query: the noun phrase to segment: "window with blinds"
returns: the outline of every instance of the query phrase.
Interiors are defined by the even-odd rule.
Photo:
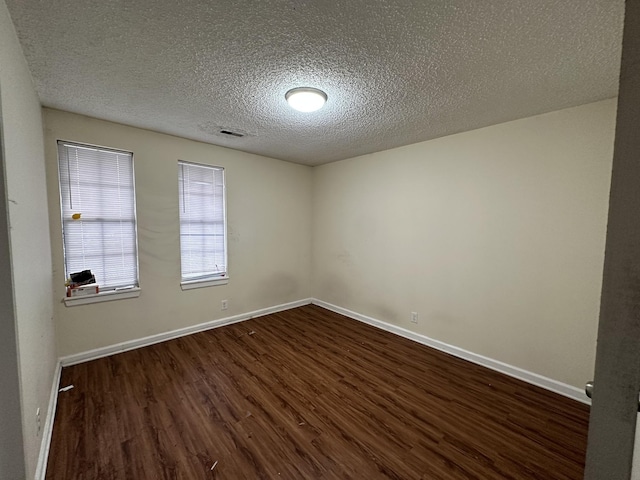
[[[182,282],[190,282],[205,281],[226,278],[227,274],[225,199],[224,168],[179,161],[179,207],[180,229],[181,271]]]
[[[133,158],[133,153],[67,142],[59,141],[58,146],[60,191],[66,279],[73,273],[90,269],[95,276],[101,291],[138,286],[138,268]]]

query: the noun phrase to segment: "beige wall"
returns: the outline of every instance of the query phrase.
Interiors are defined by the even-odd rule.
[[[176,329],[309,297],[310,293],[310,256],[311,168],[215,146],[54,110],[44,109],[46,152],[54,275],[54,294],[58,324],[59,355],[64,356]],[[133,151],[136,182],[140,283],[142,291],[139,298],[68,307],[61,302],[64,295],[64,273],[61,236],[56,139],[62,139]],[[229,284],[186,291],[180,289],[179,225],[178,220],[178,159],[225,167],[227,196]],[[229,310],[220,311],[221,299],[228,299]]]
[[[615,100],[608,100],[325,165],[314,169],[312,294],[318,299],[415,331],[423,335],[579,387],[592,378],[593,372],[615,118]],[[418,325],[410,324],[410,311],[419,312]]]
[[[131,150],[135,155],[140,261],[141,298],[68,308],[57,300],[59,355],[67,355],[312,296],[450,344],[579,387],[592,376],[602,268],[616,101],[608,100],[318,167],[311,168],[45,108],[46,151],[54,270],[54,298],[60,301],[64,292],[55,141],[59,138]],[[182,292],[179,286],[179,260],[177,212],[177,159],[221,165],[227,169],[230,284]],[[418,325],[409,323],[410,311],[419,312]],[[229,311],[220,311],[221,299],[229,299]]]
[[[14,318],[2,316],[1,322],[15,322],[20,383],[20,394],[26,478],[34,478],[41,441],[36,425],[35,416],[37,407],[41,409],[42,422],[45,421],[56,363],[51,280],[51,261],[44,161],[41,109],[31,78],[4,1],[0,0],[0,86],[4,156],[4,177],[8,210],[9,240],[13,281],[13,296]],[[3,375],[0,390],[16,388]],[[0,345],[16,340],[3,336]],[[21,478],[4,475],[0,472],[1,478]],[[21,441],[16,437],[13,442]]]

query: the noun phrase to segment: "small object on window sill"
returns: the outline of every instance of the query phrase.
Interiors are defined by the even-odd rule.
[[[94,277],[91,271],[92,270],[87,269],[79,272],[73,273],[70,274],[71,282],[79,284],[86,283]]]
[[[75,213],[73,214],[72,215],[72,219],[75,220],[79,220],[81,217],[81,213]]]
[[[67,297],[77,297],[89,295],[94,295],[99,293],[99,285],[95,283],[91,283],[93,284],[81,285],[75,286],[74,284],[67,286]]]
[[[92,274],[91,270],[84,270],[80,272],[71,273],[69,278],[68,285],[72,287],[75,287],[83,285],[92,284],[96,283],[95,275]]]

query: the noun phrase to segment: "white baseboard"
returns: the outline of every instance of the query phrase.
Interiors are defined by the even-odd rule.
[[[581,389],[535,373],[477,354],[406,329],[314,298],[300,300],[195,325],[134,340],[124,342],[60,358],[60,363],[63,367],[97,359],[207,330],[294,308],[312,303],[332,311],[409,339],[452,355],[505,374],[589,405],[590,401]],[[48,414],[47,423],[51,416],[51,427],[53,423],[53,415]],[[58,367],[56,388],[59,380],[60,367]],[[57,399],[57,388],[55,392],[54,403]],[[50,401],[50,409],[54,404]]]
[[[53,378],[48,408],[44,425],[42,432],[42,436],[35,476],[35,480],[44,480],[45,478],[48,459],[57,404],[59,386],[62,367],[61,362],[57,361]]]
[[[581,389],[505,363],[463,349],[428,337],[389,323],[316,299],[312,299],[311,303],[381,329],[398,335],[471,362],[505,374],[589,405],[590,401]]]
[[[142,338],[95,349],[80,353],[62,357],[60,359],[62,366],[69,366],[93,360],[147,346],[195,333],[219,327],[248,320],[254,318],[309,304],[313,301],[310,299],[304,299],[292,302],[220,319],[207,322]]]

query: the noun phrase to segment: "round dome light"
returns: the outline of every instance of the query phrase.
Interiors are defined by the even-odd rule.
[[[327,99],[327,95],[322,91],[318,89],[306,87],[290,89],[285,95],[285,97],[290,106],[295,109],[302,112],[312,112],[322,108]]]

